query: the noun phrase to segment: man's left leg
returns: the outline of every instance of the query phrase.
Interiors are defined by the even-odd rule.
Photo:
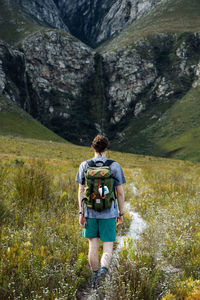
[[[92,271],[97,271],[99,267],[99,259],[98,255],[99,245],[99,238],[90,238],[89,241],[89,249],[88,258],[89,264],[91,268]]]
[[[92,238],[90,239],[89,240],[89,252],[88,256],[89,264],[91,268],[93,275],[92,283],[92,287],[95,288],[97,283],[98,270],[99,266],[99,259],[98,255],[99,245],[99,238]]]

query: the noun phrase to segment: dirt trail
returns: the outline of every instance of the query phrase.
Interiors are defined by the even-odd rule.
[[[138,239],[143,231],[146,227],[146,223],[145,222],[138,213],[136,213],[132,207],[131,207],[129,202],[125,202],[125,210],[128,210],[132,218],[132,220],[128,231],[126,235],[117,237],[118,246],[117,247],[113,255],[113,261],[117,259],[119,251],[123,247],[124,243],[124,239],[128,237],[133,239],[133,241]],[[84,290],[77,294],[77,300],[102,300],[105,298],[104,297],[98,290],[94,290],[92,289],[90,284],[88,282],[88,286]],[[132,184],[131,183],[131,188],[134,194],[138,193],[136,187]]]

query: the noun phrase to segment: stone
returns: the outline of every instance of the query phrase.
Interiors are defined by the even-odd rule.
[[[146,106],[143,104],[141,103],[143,102],[140,102],[136,103],[136,105],[134,111],[134,116],[137,117],[141,112],[145,110]]]

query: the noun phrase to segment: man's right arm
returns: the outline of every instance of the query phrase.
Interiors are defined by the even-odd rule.
[[[119,214],[123,214],[124,200],[124,194],[123,185],[118,185],[120,186],[116,186],[117,197],[119,212]],[[123,215],[121,216],[119,216],[117,225],[119,225],[123,224]]]

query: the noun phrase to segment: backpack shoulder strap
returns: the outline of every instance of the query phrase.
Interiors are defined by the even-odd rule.
[[[95,162],[91,159],[87,160],[87,163],[89,167],[94,167],[95,166]]]
[[[114,162],[116,161],[113,160],[106,160],[105,164],[104,162],[100,160],[95,162],[93,159],[89,159],[91,160],[87,160],[87,163],[89,167],[104,166],[109,166]]]
[[[114,162],[116,161],[113,160],[107,160],[104,164],[105,166],[109,166]]]

